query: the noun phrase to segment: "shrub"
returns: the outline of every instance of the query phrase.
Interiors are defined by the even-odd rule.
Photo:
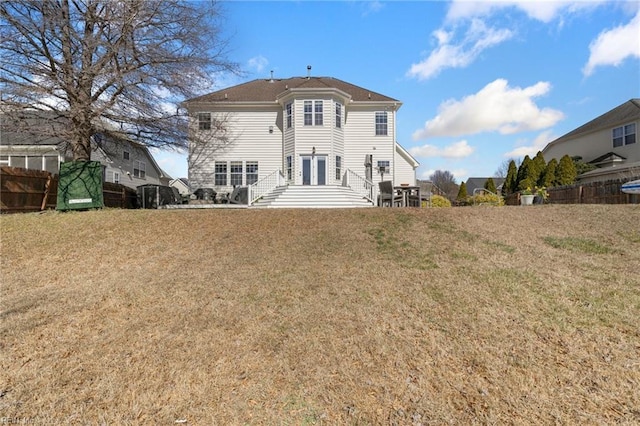
[[[486,194],[478,194],[472,197],[471,204],[479,205],[484,204],[490,204],[498,206],[504,206],[504,200],[501,196],[492,194],[484,193]]]
[[[431,206],[434,207],[451,207],[451,202],[446,198],[442,196],[438,195],[433,195],[431,198]]]

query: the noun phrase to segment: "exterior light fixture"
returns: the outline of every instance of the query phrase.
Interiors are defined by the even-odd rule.
[[[273,130],[273,126],[269,126],[269,133],[272,134],[274,129]]]

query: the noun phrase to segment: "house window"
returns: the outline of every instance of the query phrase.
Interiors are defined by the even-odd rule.
[[[613,141],[613,147],[619,147],[625,145],[634,144],[636,141],[636,127],[635,123],[622,126],[613,129],[612,133]]]
[[[292,156],[287,156],[286,159],[286,166],[287,180],[291,180],[292,178]]]
[[[123,151],[123,159],[128,161],[129,159],[130,161],[130,153],[127,151]]]
[[[377,162],[378,169],[380,173],[388,173],[390,170],[390,161],[386,160],[382,160]]]
[[[341,156],[336,156],[336,161],[335,165],[336,169],[336,180],[340,180],[341,178],[341,163],[342,161]]]
[[[336,119],[335,124],[336,128],[341,128],[342,116],[342,105],[338,103],[336,103],[335,106],[336,107],[335,110],[336,117],[334,118]]]
[[[313,123],[313,102],[311,101],[304,101],[304,124],[305,126],[314,124]]]
[[[315,110],[315,125],[323,125],[323,102],[321,101],[316,101],[314,102]]]
[[[120,183],[120,173],[118,172],[113,172],[113,183]]]
[[[249,160],[246,164],[246,181],[247,185],[255,184],[258,180],[258,162],[256,161],[249,162]]]
[[[227,186],[227,163],[225,162],[216,161],[214,167],[214,182],[216,186]]]
[[[243,170],[243,166],[242,161],[231,161],[230,164],[230,184],[235,187],[236,186],[241,186],[242,184]]]
[[[323,125],[323,101],[304,101],[304,126],[317,125]]]
[[[378,135],[385,135],[385,137],[388,133],[387,118],[387,112],[376,112],[375,117],[375,134]]]
[[[8,166],[9,164],[9,156],[7,155],[1,155],[0,158],[0,166]]]
[[[146,166],[144,162],[138,161],[137,160],[133,162],[133,173],[134,177],[138,178],[143,179],[146,177]]]
[[[201,130],[211,130],[211,126],[212,122],[210,113],[198,113],[198,129]]]
[[[287,105],[286,103],[286,124],[287,128],[291,128],[292,126],[292,103],[288,103]]]

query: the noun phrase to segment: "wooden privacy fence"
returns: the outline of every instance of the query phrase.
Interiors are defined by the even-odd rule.
[[[548,188],[547,191],[549,195],[547,202],[553,204],[640,204],[640,195],[626,194],[621,191],[621,186],[627,182],[638,178],[634,178],[630,178],[610,180],[599,182],[594,182],[557,187]],[[505,197],[505,205],[520,205],[520,193],[514,193]]]
[[[58,176],[45,171],[16,168],[1,166],[0,171],[0,213],[34,212],[56,208],[57,198]],[[126,208],[138,208],[136,191],[123,185],[105,182],[103,186],[104,207]]]

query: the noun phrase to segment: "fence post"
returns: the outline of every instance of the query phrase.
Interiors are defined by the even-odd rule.
[[[45,210],[48,198],[52,177],[50,173],[45,184],[45,189],[43,199],[42,201],[40,210],[43,211]]]

